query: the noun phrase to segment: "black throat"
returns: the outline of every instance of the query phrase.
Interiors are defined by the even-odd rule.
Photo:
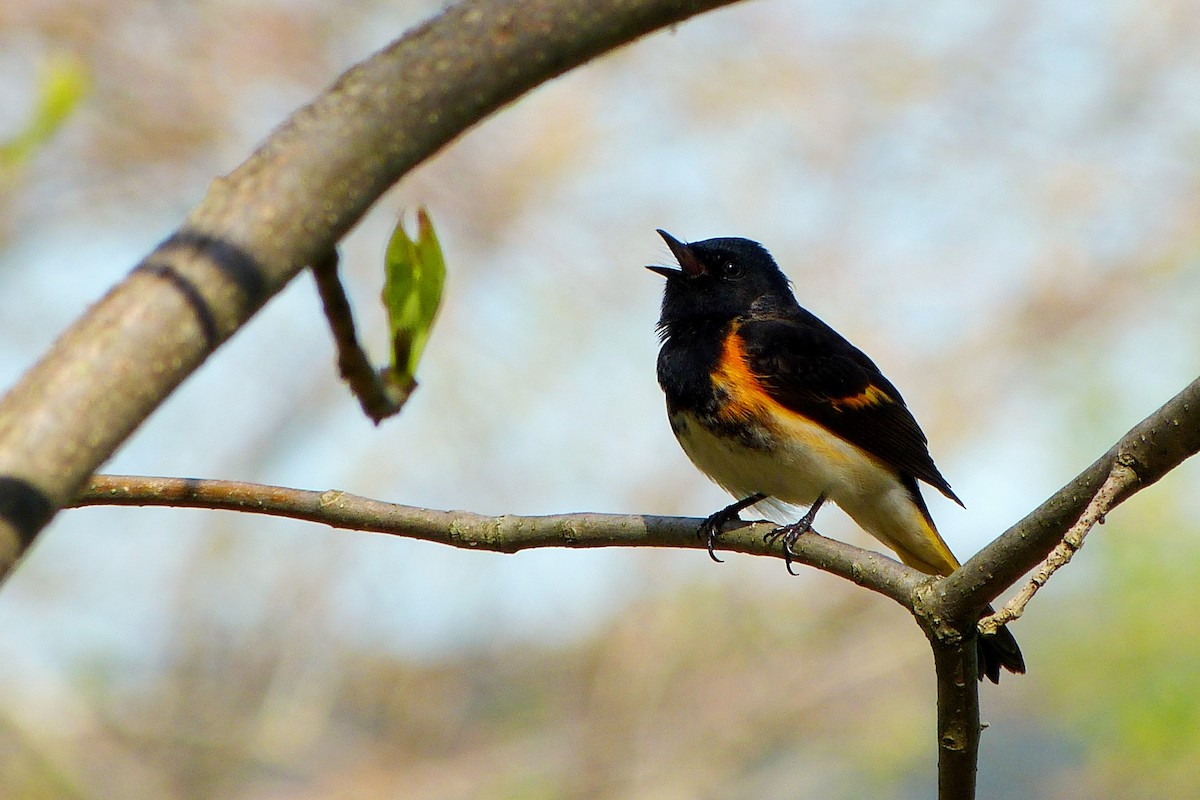
[[[718,403],[711,376],[720,359],[725,335],[734,320],[703,317],[661,323],[659,329],[662,345],[657,362],[657,377],[667,399],[668,412],[690,411],[703,415],[715,413]]]

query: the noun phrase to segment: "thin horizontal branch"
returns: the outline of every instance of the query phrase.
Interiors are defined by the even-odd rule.
[[[952,575],[934,584],[933,591],[938,612],[949,620],[975,619],[983,607],[1041,561],[1055,548],[1100,492],[1105,482],[1117,467],[1127,468],[1132,474],[1108,505],[1109,511],[1140,490],[1154,483],[1189,457],[1200,451],[1200,379],[1196,379],[1177,395],[1133,428],[1104,455],[1037,508],[984,548]]]
[[[486,516],[463,511],[441,511],[389,503],[335,490],[322,492],[233,481],[163,477],[96,475],[73,506],[111,505],[198,508],[239,511],[298,519],[341,529],[397,535],[466,549],[513,553],[532,548],[557,547],[583,548],[611,546],[693,548],[704,549],[705,543],[695,535],[702,520],[677,517],[583,513],[543,516]],[[839,576],[888,597],[912,611],[914,588],[927,582],[928,577],[881,554],[811,533],[801,537],[794,546],[797,561]],[[731,526],[721,536],[719,549],[753,555],[782,557],[781,548],[767,546],[762,537],[777,526],[766,522]]]
[[[327,91],[291,116],[236,171],[216,180],[180,228],[62,335],[50,351],[0,401],[0,579],[61,507],[75,497],[89,476],[186,377],[304,267],[327,255],[377,198],[398,179],[469,128],[529,90],[601,54],[648,33],[735,0],[463,0],[342,75]]]

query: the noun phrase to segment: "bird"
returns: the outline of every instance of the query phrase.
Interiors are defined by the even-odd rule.
[[[793,543],[812,528],[817,512],[827,501],[835,504],[909,566],[929,575],[948,576],[960,565],[935,526],[919,484],[926,483],[957,504],[963,505],[931,458],[927,438],[899,392],[867,355],[797,302],[791,283],[762,244],[743,238],[712,238],[687,244],[658,229],[679,266],[646,266],[666,279],[657,330],[662,345],[657,360],[657,379],[664,393],[669,423],[682,449],[695,466],[734,497],[735,502],[708,517],[698,530],[712,558],[720,530],[748,507],[764,502],[809,508],[799,520],[767,533],[767,541],[781,540],[790,572]],[[979,676],[998,684],[1001,668],[1020,675],[1026,670],[1022,653],[1007,627],[977,638]]]

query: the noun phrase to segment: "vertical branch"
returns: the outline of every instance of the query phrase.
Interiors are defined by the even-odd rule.
[[[938,734],[938,800],[974,800],[981,730],[980,723],[977,671],[977,649],[974,637],[956,637],[950,641],[942,641],[930,636],[934,656],[937,686]]]

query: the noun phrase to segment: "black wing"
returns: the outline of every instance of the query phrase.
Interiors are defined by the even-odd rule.
[[[745,321],[738,328],[751,372],[755,373],[771,397],[786,408],[815,421],[899,471],[903,477],[922,480],[962,505],[935,465],[928,450],[927,439],[899,393],[867,356],[844,339],[841,335],[802,308],[797,316]]]

